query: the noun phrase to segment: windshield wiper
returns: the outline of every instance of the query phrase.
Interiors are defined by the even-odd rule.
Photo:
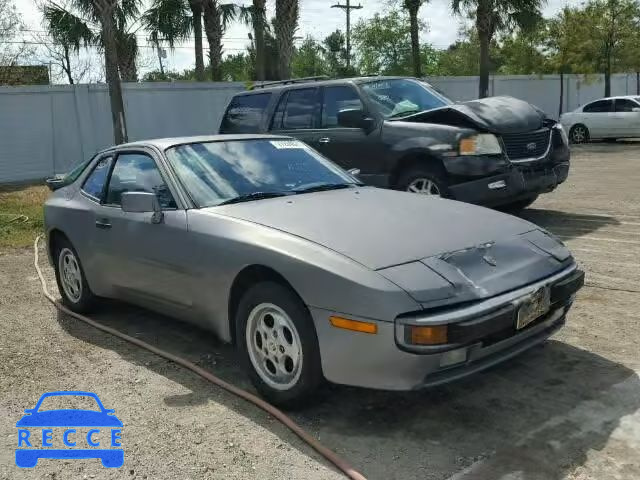
[[[398,112],[389,116],[388,118],[395,118],[401,116],[407,116],[418,113],[419,113],[425,110],[415,109],[413,110],[409,110]]]
[[[240,195],[229,199],[217,204],[218,206],[255,200],[265,199],[279,197],[288,195],[288,193],[282,192],[259,192],[261,191],[247,194]]]
[[[333,190],[341,189],[350,188],[354,186],[360,186],[361,184],[352,183],[336,184],[325,183],[323,184],[319,184],[310,186],[305,188],[293,190],[296,194],[315,192]]]

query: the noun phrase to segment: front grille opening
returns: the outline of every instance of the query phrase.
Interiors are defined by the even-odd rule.
[[[549,128],[544,128],[534,131],[519,133],[503,134],[502,138],[508,158],[512,160],[531,158],[537,158],[543,156],[547,151],[551,137]]]

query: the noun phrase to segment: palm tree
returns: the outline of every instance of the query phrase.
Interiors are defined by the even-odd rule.
[[[139,0],[70,0],[67,8],[50,1],[43,6],[48,31],[56,38],[65,39],[73,45],[87,44],[92,41],[97,41],[104,51],[105,59],[105,75],[108,84],[115,144],[126,142],[127,136],[121,85],[121,77],[130,80],[136,80],[135,57],[138,49],[135,34],[127,31],[127,22],[138,15]]]
[[[222,81],[222,75],[221,66],[222,58],[222,38],[229,23],[235,18],[237,11],[237,6],[234,4],[221,4],[216,0],[203,0],[203,6],[205,33],[209,44],[209,55],[211,74],[211,79],[215,81]]]
[[[540,7],[544,0],[452,0],[452,6],[455,13],[460,13],[463,9],[475,16],[475,25],[480,43],[479,68],[480,77],[479,82],[479,98],[487,97],[489,93],[489,79],[490,61],[489,50],[491,42],[497,32],[509,29],[517,28],[528,30],[534,27],[541,19]]]
[[[247,7],[241,6],[237,6],[237,15],[240,21],[245,24],[252,27],[253,31],[253,35],[249,33],[249,37],[252,41],[252,49],[255,53],[254,57],[256,80],[266,80],[266,67],[265,62],[267,53],[266,50],[266,40],[265,38],[268,33],[269,28],[266,18],[266,0],[253,0],[252,5]]]
[[[290,78],[291,74],[291,60],[294,48],[293,39],[297,26],[299,14],[299,7],[298,0],[276,0],[276,15],[274,23],[276,40],[277,41],[279,57],[278,67],[278,71],[280,79]]]
[[[411,39],[412,59],[414,74],[414,76],[419,78],[422,77],[422,73],[420,53],[419,34],[419,29],[418,12],[423,3],[426,3],[426,0],[404,0],[403,7],[408,11],[410,19],[410,31]]]

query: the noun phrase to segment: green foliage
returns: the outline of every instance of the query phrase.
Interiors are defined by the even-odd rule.
[[[324,75],[328,73],[326,66],[325,59],[326,49],[311,37],[306,37],[300,47],[295,50],[291,64],[292,73],[293,77],[302,77]]]

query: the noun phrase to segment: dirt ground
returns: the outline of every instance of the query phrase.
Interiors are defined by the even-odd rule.
[[[293,416],[302,426],[349,461],[370,479],[632,480],[640,478],[640,144],[597,144],[575,148],[569,181],[522,213],[526,218],[551,230],[568,244],[587,273],[587,286],[580,292],[565,328],[549,342],[520,356],[516,360],[455,384],[416,393],[390,393],[335,386],[325,388],[325,400]],[[183,369],[59,313],[42,297],[29,250],[12,251],[0,255],[0,478],[79,479],[93,478],[160,479],[338,479],[342,476],[279,423],[256,408],[225,393]],[[86,390],[96,392],[107,408],[113,408],[123,423],[124,468],[104,469],[98,460],[41,460],[34,470],[19,469],[13,464],[18,432],[14,425],[26,408],[32,408],[42,392],[56,390]],[[237,365],[232,349],[202,330],[124,305],[110,304],[94,318],[181,356],[242,387],[251,388]]]

